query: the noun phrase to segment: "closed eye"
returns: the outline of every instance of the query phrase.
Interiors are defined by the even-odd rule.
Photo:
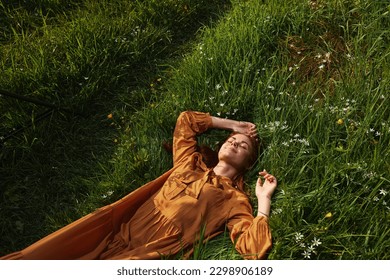
[[[248,144],[245,142],[241,142],[240,144],[240,148],[241,147],[247,150],[248,148]]]
[[[239,147],[244,148],[246,150],[250,149],[249,148],[249,146],[247,142],[243,141],[242,141],[238,143],[239,145]],[[230,144],[234,142],[237,142],[237,139],[234,137],[232,137],[230,138],[226,141]]]

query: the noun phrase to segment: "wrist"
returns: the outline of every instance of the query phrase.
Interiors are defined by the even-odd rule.
[[[269,213],[261,212],[263,211],[258,210],[258,215],[256,216],[264,216],[268,218],[269,218]]]
[[[265,216],[269,217],[270,210],[271,206],[271,202],[268,198],[264,197],[262,199],[258,199],[258,206],[257,208],[258,216],[262,215]]]
[[[258,196],[257,194],[257,199],[260,200],[267,200],[271,201],[271,199],[272,195],[270,194],[259,194]]]

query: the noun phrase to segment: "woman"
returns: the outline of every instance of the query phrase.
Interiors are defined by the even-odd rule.
[[[237,250],[246,259],[263,259],[271,246],[271,235],[268,223],[271,197],[277,185],[277,179],[265,171],[258,173],[265,179],[264,184],[259,176],[256,185],[256,194],[258,201],[258,212],[256,218],[252,214],[252,209],[247,196],[243,191],[242,175],[256,160],[257,140],[256,128],[254,124],[215,117],[205,113],[187,111],[180,114],[175,127],[173,145],[173,168],[155,180],[145,185],[118,201],[78,220],[39,241],[23,250],[4,257],[6,259],[152,259],[167,258],[182,252],[188,252],[199,239],[201,231],[205,238],[210,238],[222,232],[227,227]],[[218,154],[218,164],[212,168],[208,168],[204,162],[202,156],[197,150],[196,136],[211,128],[230,130],[234,132],[222,146]]]

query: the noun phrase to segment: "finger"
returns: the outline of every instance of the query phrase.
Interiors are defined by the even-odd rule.
[[[265,179],[270,182],[273,182],[273,176],[269,174],[265,175],[267,176],[264,176]]]
[[[268,175],[267,174],[269,173],[265,170],[258,173],[262,176]]]
[[[263,183],[260,177],[258,177],[257,181],[257,185],[261,187],[263,186]]]

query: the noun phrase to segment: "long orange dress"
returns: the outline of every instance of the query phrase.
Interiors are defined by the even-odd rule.
[[[180,114],[175,128],[173,144],[173,168],[155,180],[146,184],[123,198],[88,215],[53,233],[22,250],[8,255],[1,259],[160,259],[190,250],[195,242],[199,240],[201,232],[206,239],[223,232],[226,226],[229,230],[231,239],[239,253],[246,259],[263,259],[271,246],[271,235],[267,217],[262,216],[254,217],[248,198],[243,192],[236,188],[229,178],[215,175],[212,169],[208,169],[196,149],[196,136],[209,128],[211,124],[210,114],[186,111]]]

